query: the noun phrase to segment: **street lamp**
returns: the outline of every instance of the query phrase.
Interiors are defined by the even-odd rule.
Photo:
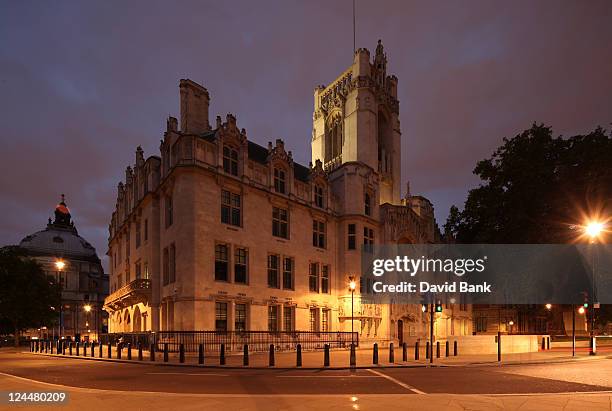
[[[592,276],[591,315],[590,348],[589,355],[596,355],[595,324],[595,292],[596,288],[595,283],[595,251],[593,248],[592,253]],[[600,235],[604,229],[604,223],[594,220],[590,220],[584,227],[584,232],[589,238],[592,245]],[[582,308],[582,309],[584,313],[584,308]]]
[[[512,328],[514,324],[514,321],[512,320],[511,319],[508,323],[510,327],[510,334],[512,334]]]
[[[354,292],[356,288],[356,282],[353,276],[349,276],[349,289],[351,293],[351,343],[353,346],[354,342]]]
[[[61,279],[61,272],[65,269],[66,263],[61,259],[56,259],[54,263],[55,267],[57,271],[57,275],[60,285],[60,307],[59,314],[58,335],[58,339],[61,340],[63,332],[62,333],[63,323],[63,301],[62,303],[63,285]]]
[[[552,308],[552,304],[548,303],[545,305],[545,308],[550,311]]]
[[[88,303],[84,305],[83,308],[86,314],[86,323],[87,331],[88,335],[90,332],[89,325],[89,313],[91,312],[92,308],[92,306]],[[89,335],[88,336],[89,339]]]

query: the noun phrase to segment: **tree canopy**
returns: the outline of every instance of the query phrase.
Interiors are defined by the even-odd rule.
[[[37,328],[43,325],[51,325],[57,320],[60,301],[61,288],[54,277],[46,275],[39,264],[35,260],[28,258],[23,250],[16,247],[2,247],[0,251],[0,333],[5,334],[14,333],[17,345],[18,335],[24,330],[30,328]]]
[[[587,135],[578,135],[568,138],[554,137],[551,127],[536,124],[511,139],[504,138],[503,143],[493,154],[491,158],[479,161],[473,171],[482,181],[479,187],[470,190],[462,212],[455,206],[451,207],[447,221],[444,226],[446,233],[451,234],[458,243],[563,243],[573,242],[579,234],[575,228],[583,224],[589,218],[609,219],[612,214],[612,134],[608,135],[605,130],[599,127]]]

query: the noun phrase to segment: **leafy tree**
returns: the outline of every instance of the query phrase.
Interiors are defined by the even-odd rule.
[[[19,340],[19,334],[27,328],[37,328],[45,324],[50,325],[57,320],[57,312],[60,302],[60,287],[52,276],[46,275],[39,264],[35,260],[28,258],[23,250],[16,247],[11,246],[0,248],[0,333],[5,334],[14,333],[16,347]]]
[[[483,180],[480,186],[470,191],[462,212],[452,206],[444,230],[452,234],[458,243],[563,243],[572,242],[578,234],[572,227],[583,223],[587,215],[612,216],[612,135],[607,135],[605,130],[598,128],[586,135],[579,135],[568,138],[554,137],[550,127],[534,124],[531,128],[510,139],[504,138],[503,143],[490,158],[478,162],[473,172]]]

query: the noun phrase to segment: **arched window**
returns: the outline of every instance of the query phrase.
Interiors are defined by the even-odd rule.
[[[335,115],[329,122],[327,126],[326,141],[326,161],[330,161],[334,159],[342,154],[343,138],[343,121],[341,115]]]

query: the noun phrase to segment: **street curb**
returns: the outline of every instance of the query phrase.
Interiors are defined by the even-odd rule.
[[[122,363],[140,365],[144,365],[178,367],[185,367],[201,369],[217,369],[260,370],[279,370],[283,371],[298,370],[316,370],[320,371],[329,370],[345,370],[368,369],[385,369],[418,368],[446,368],[448,365],[440,364],[413,364],[381,365],[359,366],[351,367],[349,366],[337,367],[332,366],[328,367],[276,367],[248,366],[209,365],[205,364],[203,365],[187,363],[175,363],[169,362],[128,360],[111,358],[99,358],[93,357],[61,355],[46,353],[36,353],[25,351],[21,354],[27,354],[57,358],[106,362]]]

